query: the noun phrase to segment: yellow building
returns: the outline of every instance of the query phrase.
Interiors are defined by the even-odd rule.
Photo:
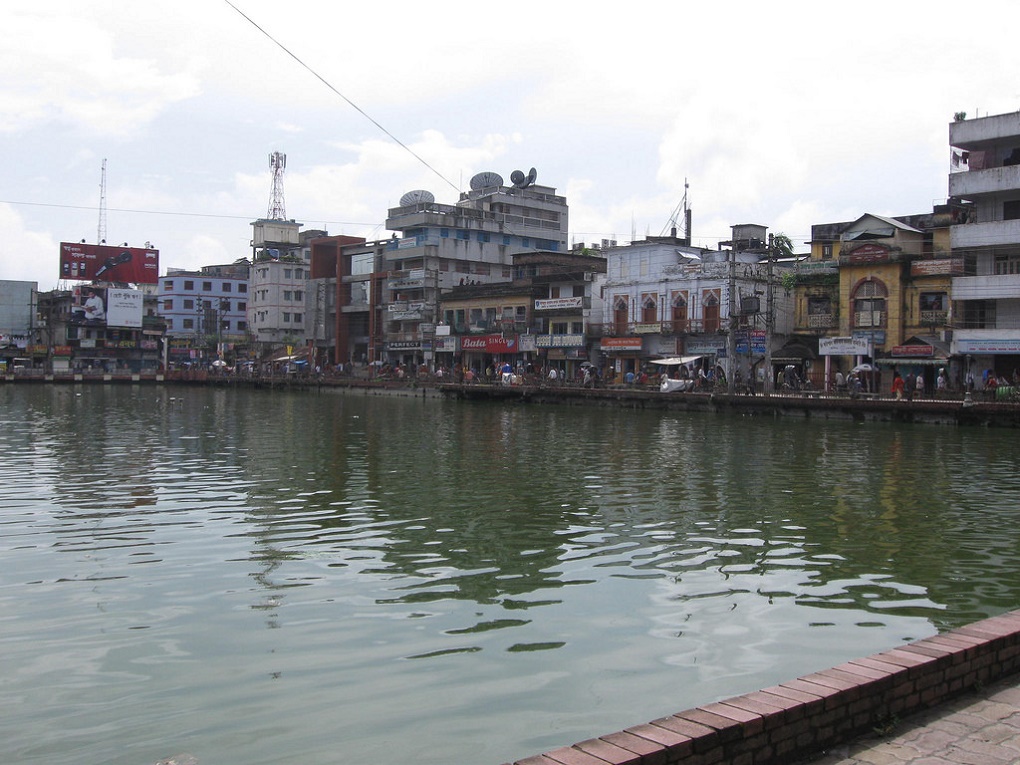
[[[952,318],[951,277],[962,272],[962,264],[951,256],[949,240],[949,208],[937,207],[933,213],[892,218],[867,213],[855,221],[812,226],[811,258],[799,268],[794,286],[796,298],[795,332],[816,339],[825,369],[825,379],[831,379],[837,369],[846,372],[858,363],[873,363],[892,374],[891,370],[924,375],[926,387],[934,385],[937,368],[948,365]],[[851,345],[855,347],[853,355],[836,355]]]

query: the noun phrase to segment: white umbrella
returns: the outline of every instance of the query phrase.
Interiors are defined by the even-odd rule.
[[[226,367],[227,363],[221,359],[217,359],[212,362],[210,366],[217,367]]]
[[[851,370],[852,373],[871,372],[876,371],[875,367],[868,363],[864,363],[856,366]]]

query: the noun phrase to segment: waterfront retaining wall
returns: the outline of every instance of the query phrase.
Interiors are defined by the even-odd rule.
[[[1014,611],[762,690],[702,706],[519,761],[515,765],[713,765],[754,765],[795,762],[873,732],[891,729],[899,719],[937,705],[1020,670],[1020,611]]]

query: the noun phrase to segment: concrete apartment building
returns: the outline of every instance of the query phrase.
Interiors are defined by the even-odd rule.
[[[456,205],[439,204],[430,192],[417,190],[404,194],[398,207],[389,209],[385,227],[395,232],[375,267],[379,277],[372,281],[370,313],[385,306],[369,324],[370,334],[366,343],[371,359],[413,364],[434,362],[435,331],[441,292],[454,287],[509,282],[513,279],[513,255],[523,252],[566,252],[568,248],[568,206],[565,198],[556,194],[555,188],[535,184],[535,170],[527,174],[516,170],[511,177],[512,185],[506,186],[501,176],[493,172],[479,173],[470,180],[471,190],[461,193]]]
[[[166,320],[169,348],[168,359],[170,363],[209,362],[229,354],[234,361],[236,347],[248,343],[249,264],[246,260],[235,264],[206,266],[197,271],[169,268],[158,284],[158,302],[160,315]]]
[[[951,171],[949,175],[949,196],[955,214],[950,236],[953,255],[962,258],[964,274],[952,279],[955,322],[952,343],[953,354],[966,357],[965,366],[976,371],[991,369],[998,375],[1011,375],[1020,365],[1020,112],[1006,114],[967,120],[963,114],[949,126],[949,141],[951,149]]]

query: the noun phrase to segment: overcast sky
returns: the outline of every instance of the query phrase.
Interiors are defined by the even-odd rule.
[[[107,241],[158,247],[162,267],[194,268],[250,256],[251,220],[268,215],[271,187],[270,152],[288,155],[284,184],[287,217],[328,232],[385,239],[385,214],[407,190],[424,188],[451,205],[476,172],[538,169],[538,184],[554,187],[569,200],[571,242],[637,239],[665,232],[689,182],[695,244],[715,247],[736,223],[757,223],[789,236],[801,251],[813,224],[855,219],[865,212],[899,215],[927,212],[947,195],[948,125],[957,111],[983,115],[1020,111],[1020,49],[998,32],[1020,19],[1020,5],[983,1],[973,12],[949,2],[641,2],[602,4],[568,2],[446,3],[230,0],[287,50],[280,48],[225,0],[4,0],[0,13],[0,147],[0,278],[37,281],[41,290],[58,286],[58,242],[97,241],[102,163],[106,158]]]

